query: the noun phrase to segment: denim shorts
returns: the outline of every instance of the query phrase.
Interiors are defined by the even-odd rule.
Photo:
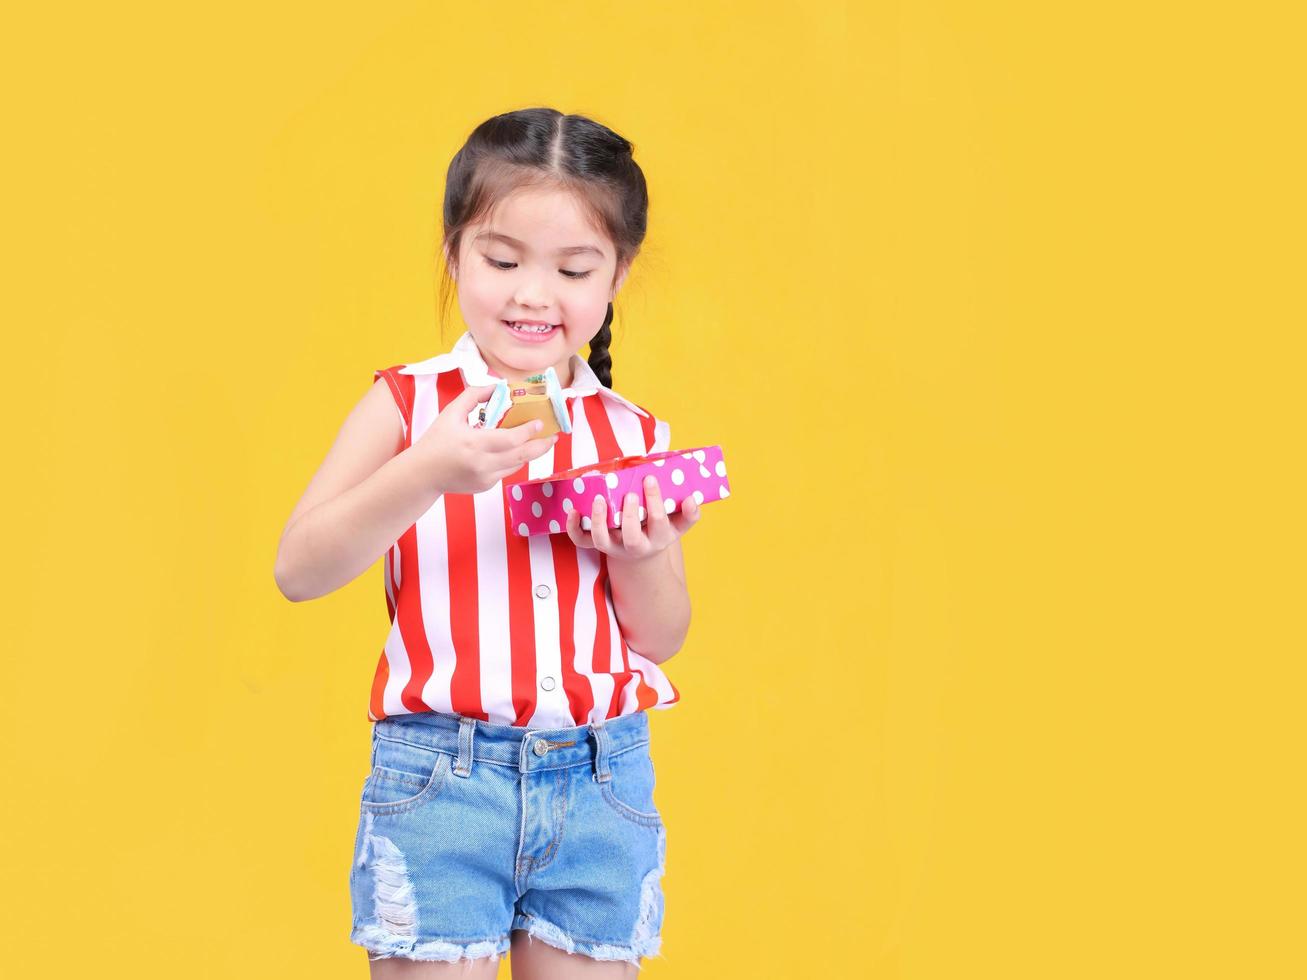
[[[594,724],[572,728],[527,729],[438,712],[395,715],[372,724],[371,774],[364,780],[350,881],[352,912],[351,943],[364,947],[372,960],[387,957],[444,961],[500,956],[510,949],[510,932],[519,929],[554,947],[601,960],[638,961],[658,954],[663,913],[662,877],[665,864],[665,830],[653,798],[655,775],[649,751],[649,724],[645,710]]]

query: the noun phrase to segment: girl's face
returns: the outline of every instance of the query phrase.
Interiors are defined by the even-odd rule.
[[[626,269],[615,280],[616,259],[614,246],[607,236],[591,227],[573,197],[555,189],[532,188],[520,190],[503,201],[493,224],[474,224],[463,234],[457,266],[447,262],[456,282],[461,313],[490,370],[511,381],[555,367],[562,388],[572,385],[570,358],[600,330],[609,304],[625,279]],[[525,320],[551,324],[545,333],[523,333],[507,323]]]

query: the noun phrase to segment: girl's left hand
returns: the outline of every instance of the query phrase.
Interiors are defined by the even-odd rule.
[[[574,510],[568,514],[566,528],[569,538],[579,547],[594,549],[623,560],[637,561],[661,552],[687,532],[701,517],[700,507],[692,497],[685,499],[675,517],[668,516],[656,479],[650,475],[644,479],[646,518],[646,527],[641,526],[639,515],[640,504],[636,493],[627,493],[624,503],[620,528],[607,527],[606,502],[602,496],[596,496],[590,517],[593,530],[587,531],[582,528],[580,510]]]

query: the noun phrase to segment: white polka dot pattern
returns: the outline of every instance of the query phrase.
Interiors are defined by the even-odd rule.
[[[642,523],[647,519],[643,479],[652,475],[657,480],[665,513],[671,515],[681,508],[685,500],[692,498],[700,504],[726,499],[730,493],[725,461],[720,445],[688,450],[669,451],[643,456],[628,456],[566,471],[552,476],[513,484],[507,496],[512,523],[520,536],[565,533],[567,516],[574,508],[582,514],[582,528],[589,531],[595,496],[605,499],[607,526],[619,528],[625,494],[634,492],[641,503],[639,514]]]

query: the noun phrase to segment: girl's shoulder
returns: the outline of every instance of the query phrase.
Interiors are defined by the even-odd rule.
[[[600,387],[601,398],[605,393],[618,412],[627,412],[633,415],[643,434],[647,454],[668,451],[670,447],[670,425],[667,420],[658,416],[648,408],[635,403],[608,389]]]

